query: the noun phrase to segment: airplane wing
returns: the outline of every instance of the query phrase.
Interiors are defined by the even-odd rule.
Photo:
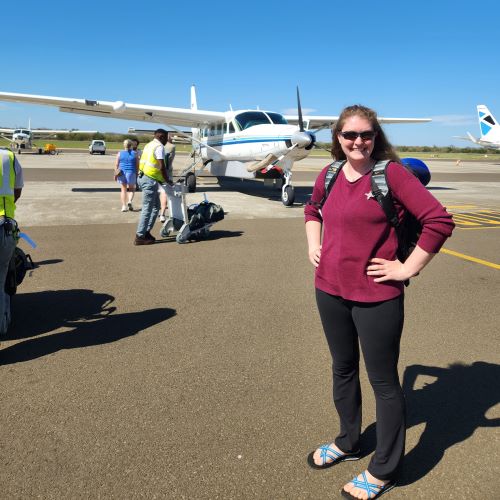
[[[186,108],[177,108],[138,104],[126,103],[122,101],[101,101],[86,99],[67,98],[24,94],[4,92],[0,92],[0,101],[8,101],[53,106],[58,107],[60,111],[81,114],[120,119],[193,127],[202,127],[214,123],[221,123],[225,121],[225,114],[220,112],[193,110]]]
[[[478,143],[478,139],[468,132],[467,131],[467,136],[453,136],[453,138],[455,138],[472,142],[477,144]]]
[[[172,142],[176,143],[180,143],[191,144],[192,140],[191,141],[192,131],[182,131],[182,133],[178,131],[173,131],[173,140]],[[153,136],[155,129],[140,129],[129,127],[128,129],[128,133],[133,134],[140,134],[149,135]]]
[[[13,133],[15,129],[4,128],[0,128],[0,134],[11,134]]]
[[[308,128],[311,129],[320,129],[329,128],[335,124],[339,117],[337,116],[303,116],[303,121],[309,123]],[[428,118],[392,118],[378,117],[379,123],[383,124],[406,123],[422,123],[432,121]],[[285,119],[291,124],[299,124],[298,116],[294,115],[284,115]]]

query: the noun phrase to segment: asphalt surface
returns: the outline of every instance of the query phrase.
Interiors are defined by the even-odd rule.
[[[200,191],[189,196],[192,202],[201,200],[204,192],[227,212],[205,241],[180,245],[172,237],[149,247],[132,246],[138,212],[121,213],[117,186],[111,179],[113,158],[66,154],[52,157],[22,156],[26,181],[17,216],[24,231],[39,245],[35,250],[22,243],[37,265],[21,285],[13,303],[14,322],[7,339],[0,345],[0,384],[2,395],[0,430],[0,481],[2,498],[59,498],[286,499],[338,498],[341,485],[366,467],[375,443],[375,406],[364,368],[362,374],[364,424],[363,459],[320,471],[309,469],[305,458],[313,448],[334,438],[339,422],[331,402],[331,372],[329,356],[314,301],[312,268],[307,259],[301,203],[305,202],[324,159],[303,161],[295,175],[298,203],[292,208],[282,207],[278,193],[257,183],[234,181],[220,189],[213,179],[200,180]],[[456,166],[451,162],[429,162],[434,175],[429,189],[464,221],[444,247],[483,263],[444,253],[437,256],[406,291],[406,320],[399,366],[408,404],[407,456],[399,487],[390,493],[391,498],[497,498],[500,484],[498,477],[500,408],[499,318],[500,270],[487,264],[500,265],[500,225],[484,222],[478,214],[487,209],[492,221],[499,210],[500,166],[485,163]],[[140,193],[134,203],[140,208]]]

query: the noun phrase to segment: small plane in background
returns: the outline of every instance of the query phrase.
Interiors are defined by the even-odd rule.
[[[95,131],[65,130],[43,129],[31,129],[31,120],[29,120],[28,127],[24,128],[21,127],[12,129],[13,128],[0,128],[0,136],[7,141],[9,141],[11,149],[15,150],[19,154],[37,149],[40,155],[43,151],[42,147],[36,145],[33,141],[37,139],[52,138],[56,137],[59,134],[67,133],[80,134],[93,134],[97,132]],[[11,137],[8,137],[3,134],[11,134]]]
[[[478,139],[468,132],[467,133],[467,137],[458,137],[461,139],[470,141],[482,147],[496,149],[500,149],[500,126],[495,118],[486,105],[478,105],[477,109],[480,131],[481,135]]]
[[[220,111],[209,111],[198,109],[195,87],[191,86],[191,108],[178,108],[127,103],[120,101],[103,101],[0,92],[0,100],[55,106],[64,112],[162,124],[182,135],[185,133],[174,126],[191,127],[190,139],[193,147],[192,162],[182,173],[191,193],[196,189],[196,175],[205,169],[218,178],[231,177],[243,179],[262,178],[277,179],[281,184],[281,200],[285,206],[293,205],[295,194],[291,181],[294,162],[306,158],[316,145],[316,132],[330,127],[338,120],[338,116],[303,116],[297,87],[297,115],[285,115],[275,112],[255,109]],[[425,118],[380,118],[380,123],[414,123],[431,121]]]

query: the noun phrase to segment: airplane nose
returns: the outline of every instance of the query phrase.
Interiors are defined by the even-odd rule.
[[[312,147],[315,142],[315,135],[310,132],[302,131],[296,131],[291,137],[291,142],[300,148],[304,148],[309,149]]]

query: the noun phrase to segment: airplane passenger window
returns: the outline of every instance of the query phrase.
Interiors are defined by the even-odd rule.
[[[288,124],[287,120],[285,119],[283,115],[277,113],[267,112],[266,113],[274,124]]]
[[[256,125],[265,124],[271,124],[270,120],[265,113],[258,111],[249,111],[238,114],[235,118],[235,120],[239,125],[241,130],[244,130],[248,128]]]

